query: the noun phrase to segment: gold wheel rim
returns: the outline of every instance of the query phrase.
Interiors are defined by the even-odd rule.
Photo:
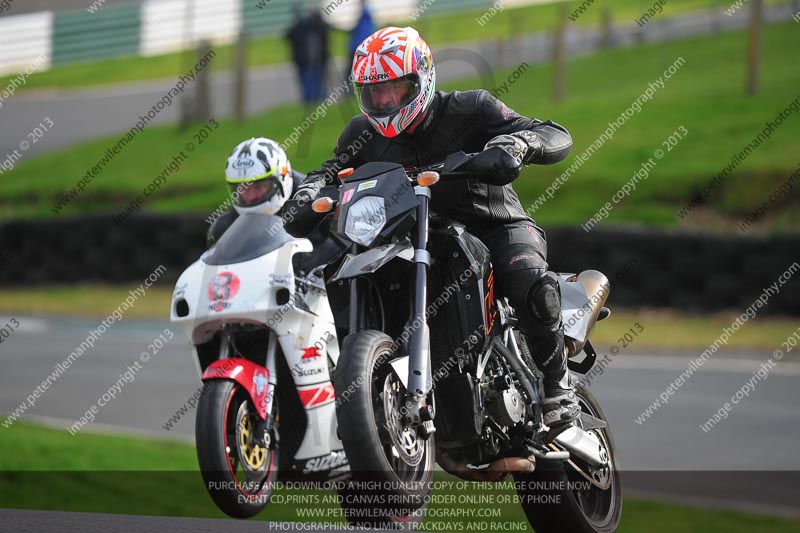
[[[241,456],[249,467],[253,470],[259,470],[264,466],[266,459],[266,451],[263,447],[253,444],[252,433],[251,415],[245,415],[242,419],[240,426],[239,449],[240,447]]]

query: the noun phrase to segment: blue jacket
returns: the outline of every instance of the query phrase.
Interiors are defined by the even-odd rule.
[[[358,45],[375,31],[374,27],[374,23],[368,8],[365,6],[359,19],[355,27],[351,32],[350,47],[350,55],[353,56]]]

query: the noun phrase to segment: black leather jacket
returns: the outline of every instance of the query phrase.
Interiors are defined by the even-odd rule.
[[[553,122],[524,117],[509,108],[484,89],[462,92],[437,91],[426,119],[413,134],[404,133],[394,138],[386,138],[376,133],[364,116],[358,115],[351,120],[340,137],[334,150],[335,157],[324,162],[321,169],[309,173],[299,190],[307,190],[313,198],[321,187],[338,185],[338,170],[374,161],[395,162],[407,168],[428,165],[442,161],[450,154],[460,151],[471,153],[481,152],[488,141],[497,136],[527,130],[534,131],[542,142],[542,150],[532,164],[551,164],[562,160],[567,156],[572,145],[571,137],[565,128]],[[511,185],[495,185],[474,179],[444,180],[432,188],[432,208],[436,213],[456,220],[468,226],[481,226],[520,221],[530,221]]]

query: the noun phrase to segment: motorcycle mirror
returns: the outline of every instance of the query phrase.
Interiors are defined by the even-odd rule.
[[[440,176],[438,172],[432,171],[426,171],[419,174],[417,178],[417,182],[419,186],[425,187],[429,187],[435,184],[440,180]]]
[[[333,208],[335,203],[333,199],[328,197],[322,197],[313,201],[312,206],[313,211],[320,213],[326,213],[330,212]]]

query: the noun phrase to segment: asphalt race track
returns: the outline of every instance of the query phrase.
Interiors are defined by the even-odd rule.
[[[727,418],[706,433],[699,427],[736,394],[771,353],[716,354],[642,425],[635,420],[698,354],[644,355],[625,353],[612,358],[604,374],[591,381],[591,388],[603,406],[616,440],[626,493],[707,507],[727,508],[786,516],[800,516],[800,461],[795,448],[800,439],[800,415],[795,407],[799,364],[781,360],[765,379],[757,382],[752,393],[734,406]],[[199,388],[199,378],[183,334],[174,328],[174,338],[148,362],[142,363],[139,356],[170,325],[166,322],[144,322],[124,319],[109,330],[35,401],[35,405],[23,414],[22,420],[41,422],[66,430],[120,379],[120,375],[139,361],[140,370],[98,413],[95,422],[85,427],[90,431],[117,431],[189,441],[193,440],[194,410],[190,410],[169,432],[163,427]],[[11,414],[100,321],[84,319],[47,319],[16,316],[21,326],[0,348],[6,370],[0,374],[0,413]],[[134,517],[92,515],[91,524],[134,531],[148,526]],[[41,518],[62,516],[54,512]],[[111,526],[107,520],[121,521]],[[0,431],[14,430],[12,425]]]

